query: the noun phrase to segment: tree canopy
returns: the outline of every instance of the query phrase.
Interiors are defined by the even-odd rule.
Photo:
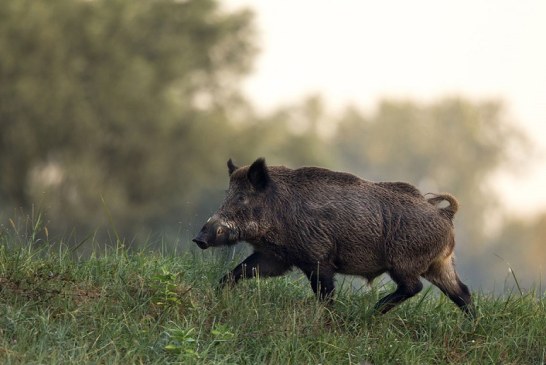
[[[248,71],[255,50],[250,12],[223,13],[215,1],[207,0],[174,1],[164,0],[97,0],[93,1],[59,0],[50,2],[10,0],[0,8],[0,131],[0,200],[3,206],[28,208],[38,201],[44,201],[53,224],[95,226],[103,221],[102,197],[122,226],[131,229],[160,220],[168,224],[180,219],[174,217],[180,206],[212,172],[216,153],[225,155],[231,131],[226,112],[235,107],[238,97],[237,79]]]

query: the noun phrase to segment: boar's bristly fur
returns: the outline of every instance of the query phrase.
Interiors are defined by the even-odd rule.
[[[382,314],[422,290],[421,276],[438,287],[466,313],[473,314],[473,307],[469,290],[460,280],[455,270],[453,252],[455,243],[452,219],[458,208],[457,200],[449,194],[439,194],[427,199],[411,184],[400,182],[370,182],[350,174],[314,167],[291,169],[281,166],[267,166],[262,157],[249,166],[237,167],[230,159],[227,164],[230,181],[225,200],[218,210],[207,222],[194,240],[203,249],[211,246],[228,245],[244,240],[253,246],[254,252],[221,280],[221,285],[234,284],[242,278],[279,276],[294,267],[301,269],[310,280],[313,291],[322,299],[330,299],[334,293],[334,273],[358,275],[370,280],[387,272],[397,285],[397,289],[380,300],[374,308]],[[441,202],[447,202],[449,206],[439,207]]]

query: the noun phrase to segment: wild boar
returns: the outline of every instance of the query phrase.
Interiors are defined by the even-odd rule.
[[[427,199],[412,185],[402,182],[371,182],[351,174],[315,167],[292,169],[281,166],[267,166],[264,158],[259,158],[249,166],[236,167],[230,158],[227,163],[230,180],[225,200],[193,240],[201,249],[247,241],[255,251],[220,281],[221,286],[238,282],[242,278],[279,276],[296,266],[310,279],[312,289],[320,299],[331,299],[335,286],[333,277],[336,273],[362,276],[369,281],[386,272],[398,286],[395,291],[381,299],[374,308],[382,314],[422,291],[421,276],[440,288],[464,313],[473,314],[471,295],[467,286],[461,282],[454,266],[454,229],[452,220],[458,208],[457,200],[449,194],[439,194]],[[443,201],[449,203],[447,207],[438,206]]]

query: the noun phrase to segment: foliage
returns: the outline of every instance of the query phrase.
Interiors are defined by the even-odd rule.
[[[139,227],[152,225],[159,220],[174,226],[180,215],[190,215],[194,204],[182,204],[196,189],[195,181],[205,182],[210,179],[212,167],[218,165],[209,150],[212,145],[220,155],[225,155],[231,131],[226,122],[225,110],[232,107],[237,99],[236,79],[249,68],[253,48],[250,14],[245,11],[227,14],[218,9],[218,4],[212,0],[184,1],[118,0],[90,1],[62,0],[51,2],[9,0],[0,10],[0,52],[4,55],[0,64],[0,174],[0,201],[4,205],[29,209],[33,203],[41,202],[57,225],[69,229],[75,226],[93,229],[105,221],[101,196],[124,233],[138,233]]]
[[[367,363],[377,364],[392,363],[541,363],[545,362],[546,300],[540,293],[497,297],[474,293],[481,317],[473,324],[449,300],[433,291],[426,291],[385,316],[370,317],[372,304],[391,287],[380,284],[368,289],[355,290],[349,281],[342,285],[332,306],[324,306],[315,300],[305,278],[299,276],[245,281],[232,290],[216,291],[214,285],[224,269],[214,256],[188,253],[181,255],[141,251],[130,253],[119,247],[93,254],[87,259],[79,258],[70,250],[53,242],[43,244],[11,245],[14,235],[5,229],[0,243],[0,362],[8,364],[39,363],[123,363],[172,364],[344,363],[348,364]],[[177,299],[158,302],[158,298],[171,298],[176,291]]]

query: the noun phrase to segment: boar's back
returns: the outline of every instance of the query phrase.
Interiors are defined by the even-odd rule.
[[[389,190],[394,191],[399,193],[408,194],[415,197],[422,197],[422,195],[420,191],[412,185],[408,183],[400,182],[378,182],[377,185]]]

